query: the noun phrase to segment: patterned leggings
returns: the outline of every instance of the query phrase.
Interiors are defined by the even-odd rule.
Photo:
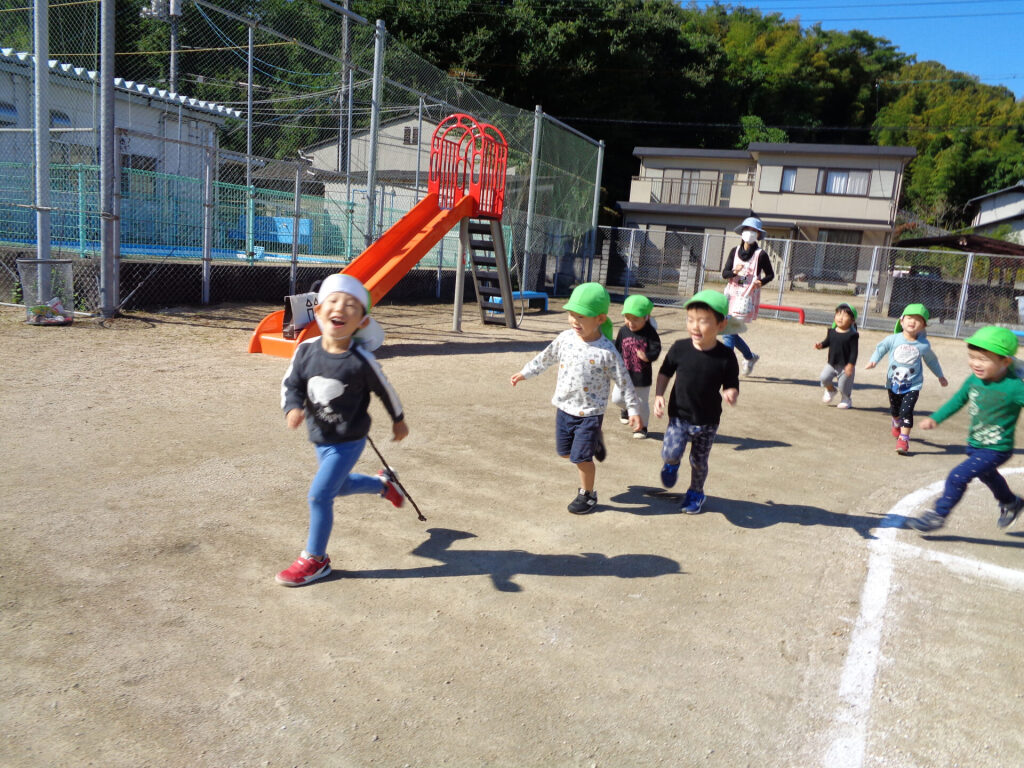
[[[899,394],[893,392],[889,389],[888,393],[890,404],[890,410],[892,418],[900,422],[899,426],[909,429],[913,427],[914,421],[914,410],[917,401],[920,394],[920,390],[914,390]]]
[[[694,425],[677,417],[671,417],[664,435],[662,449],[662,458],[668,464],[679,464],[688,441],[691,443],[690,457],[691,473],[690,490],[702,493],[708,472],[708,462],[710,451],[718,430],[718,425]]]

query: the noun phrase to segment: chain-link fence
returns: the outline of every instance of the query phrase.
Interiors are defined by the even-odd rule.
[[[389,36],[384,27],[315,2],[155,1],[150,5],[118,3],[114,137],[115,177],[111,218],[116,221],[118,307],[262,298],[305,289],[304,278],[342,268],[426,195],[430,140],[434,127],[450,113],[465,112],[501,131],[509,146],[509,159],[503,225],[506,247],[518,285],[537,283],[551,257],[593,246],[593,219],[602,145],[538,111],[523,111],[487,96],[433,66]],[[100,109],[100,2],[53,3],[49,7],[49,76],[46,85],[50,116],[50,186],[45,204],[35,193],[35,102],[42,97],[35,75],[32,9],[20,0],[0,0],[0,245],[0,265],[34,255],[43,211],[51,227],[51,258],[75,257],[81,295],[75,304],[85,311],[100,309],[102,211]],[[423,259],[392,296],[450,296],[459,255],[457,233],[452,232]],[[18,293],[12,269],[0,269],[0,302]]]
[[[940,336],[968,336],[980,325],[997,324],[1024,330],[1024,280],[1020,280],[1024,259],[972,253],[770,239],[760,244],[770,254],[776,278],[761,291],[761,304],[781,308],[762,310],[761,316],[818,323],[832,323],[835,307],[844,301],[859,311],[859,327],[890,331],[906,305],[921,302],[930,310],[929,333]],[[661,306],[676,306],[702,288],[722,289],[725,282],[721,275],[726,259],[739,242],[735,235],[722,233],[681,233],[600,227],[596,256],[581,254],[563,260],[547,272],[548,284],[570,286],[589,278],[602,280],[614,296],[642,293]]]

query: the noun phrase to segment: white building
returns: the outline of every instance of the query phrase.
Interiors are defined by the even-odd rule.
[[[976,197],[968,201],[968,205],[975,207],[976,212],[971,224],[977,234],[990,233],[1004,226],[1009,226],[1009,239],[1024,245],[1024,180],[1020,180],[1012,186]]]

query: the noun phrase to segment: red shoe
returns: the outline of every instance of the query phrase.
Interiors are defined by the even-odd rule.
[[[901,430],[900,423],[894,420],[892,427],[891,433],[894,438],[899,438],[901,434]]]
[[[397,477],[392,469],[388,468],[379,472],[377,476],[381,478],[384,488],[381,495],[390,502],[397,508],[403,507],[406,497],[396,482]]]
[[[330,560],[329,556],[325,556],[322,561],[314,559],[303,552],[297,560],[288,568],[277,574],[276,579],[277,583],[290,587],[295,587],[310,583],[331,573]]]
[[[896,452],[901,455],[909,455],[909,440],[907,436],[900,435],[896,442]]]

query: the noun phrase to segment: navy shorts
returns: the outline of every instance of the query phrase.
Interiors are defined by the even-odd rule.
[[[599,442],[603,420],[603,415],[577,417],[556,409],[556,449],[559,456],[568,456],[571,462],[575,464],[592,461],[595,449]]]

